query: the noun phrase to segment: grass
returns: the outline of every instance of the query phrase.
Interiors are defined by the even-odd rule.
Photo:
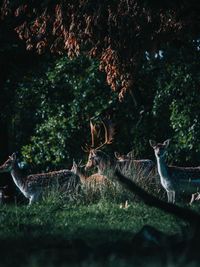
[[[71,201],[58,191],[54,190],[47,192],[42,201],[31,206],[17,204],[0,206],[0,247],[1,255],[0,266],[52,267],[57,266],[95,266],[93,267],[106,266],[126,267],[133,266],[183,266],[194,267],[198,266],[197,261],[190,259],[187,252],[187,246],[183,248],[180,252],[175,253],[174,246],[165,249],[158,247],[153,243],[146,244],[142,238],[135,238],[145,225],[151,226],[167,235],[181,236],[183,229],[188,227],[186,223],[155,208],[149,207],[144,204],[137,198],[117,184],[113,184],[110,188],[101,188],[92,192],[88,188],[76,193],[76,195]],[[153,194],[159,194],[159,188],[153,186],[152,177],[148,177],[149,181],[153,189]],[[144,177],[137,181],[143,187],[147,186],[147,178]],[[121,208],[121,204],[125,202],[128,199],[128,208]],[[196,204],[195,209],[199,210]]]
[[[106,201],[101,201],[97,204],[83,205],[55,203],[51,205],[40,204],[36,204],[30,207],[28,206],[2,206],[0,210],[0,232],[1,238],[7,237],[16,238],[26,237],[30,235],[34,237],[46,235],[61,235],[66,238],[83,238],[86,242],[99,243],[100,239],[96,239],[95,231],[119,231],[119,235],[111,235],[103,237],[103,241],[115,241],[125,239],[126,241],[130,237],[129,233],[135,234],[143,225],[148,224],[154,226],[158,229],[168,233],[174,233],[179,231],[180,221],[174,217],[161,212],[156,209],[147,207],[147,206],[141,203],[131,203],[127,209],[120,208],[119,204],[104,202]],[[94,236],[92,235],[84,236],[87,231],[94,232]],[[124,233],[121,237],[120,231]]]
[[[133,260],[130,251],[130,245],[136,233],[145,225],[151,225],[158,229],[171,234],[180,233],[183,223],[174,217],[165,214],[153,208],[150,208],[141,203],[131,203],[128,209],[121,209],[119,203],[114,203],[103,200],[95,204],[85,204],[65,203],[58,201],[51,204],[44,202],[29,207],[24,205],[18,206],[14,205],[10,206],[5,205],[0,208],[0,232],[1,260],[0,266],[54,266],[58,264],[62,266],[68,266],[69,262],[73,265],[79,264],[83,264],[82,266],[94,265],[98,266],[102,261],[106,261],[109,266],[126,266]],[[119,255],[123,252],[121,258]]]

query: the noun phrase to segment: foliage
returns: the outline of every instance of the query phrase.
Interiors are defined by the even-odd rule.
[[[107,73],[107,81],[111,88],[120,92],[120,97],[122,97],[126,91],[134,86],[137,78],[137,72],[138,66],[141,67],[141,59],[146,51],[157,51],[167,43],[177,43],[182,46],[181,42],[199,38],[199,17],[200,5],[198,1],[165,1],[161,3],[158,1],[119,0],[121,1],[98,1],[94,0],[84,1],[77,0],[69,1],[36,1],[28,3],[25,1],[13,1],[3,0],[1,6],[1,18],[3,19],[15,16],[14,20],[18,26],[15,29],[20,38],[26,41],[27,50],[36,49],[39,53],[43,53],[45,49],[60,53],[66,51],[69,57],[77,56],[82,49],[91,55],[99,58],[101,63],[99,67]]]
[[[199,75],[199,51],[194,49],[183,49],[178,52],[180,56],[174,59],[173,50],[170,56],[173,57],[173,62],[164,62],[160,73],[157,79],[157,89],[155,95],[153,107],[153,113],[159,122],[159,126],[162,125],[160,128],[164,131],[169,127],[168,136],[163,134],[164,138],[171,137],[175,143],[171,145],[170,158],[172,161],[185,162],[192,164],[199,164],[200,157],[199,156],[200,147],[198,141],[200,137],[200,114]],[[165,125],[169,123],[169,126]],[[178,159],[176,156],[178,154]]]
[[[103,76],[98,72],[97,62],[88,59],[84,57],[80,57],[75,60],[71,61],[64,56],[54,62],[42,74],[38,73],[33,78],[31,73],[21,81],[17,89],[14,118],[16,131],[22,133],[26,136],[18,136],[19,143],[23,143],[22,153],[26,161],[37,166],[37,168],[60,167],[65,165],[70,166],[72,162],[72,158],[81,159],[84,155],[81,146],[90,139],[89,132],[89,121],[91,117],[104,116],[113,104],[117,101],[117,97],[111,94],[103,82]],[[32,124],[23,131],[20,129],[22,123]]]
[[[89,140],[89,117],[110,115],[116,124],[116,134],[111,150],[117,150],[123,153],[133,150],[135,157],[153,158],[153,154],[148,142],[151,137],[161,141],[167,138],[173,139],[171,146],[170,157],[171,161],[183,164],[198,164],[199,160],[199,100],[198,86],[199,52],[199,41],[196,37],[199,30],[196,20],[199,8],[199,4],[192,1],[175,1],[171,3],[166,1],[161,4],[156,1],[102,1],[69,1],[66,12],[66,1],[48,2],[48,8],[44,9],[47,2],[34,2],[14,1],[10,2],[6,0],[2,2],[1,16],[2,22],[0,31],[5,40],[0,47],[1,56],[2,82],[0,114],[1,132],[1,147],[5,155],[16,150],[22,151],[24,158],[33,165],[34,169],[46,170],[50,168],[69,167],[73,157],[77,159],[84,159],[84,154],[80,149],[83,144]],[[71,61],[65,57],[45,55],[38,57],[32,53],[25,53],[22,45],[16,37],[13,31],[16,27],[20,37],[26,40],[27,48],[31,49],[32,45],[41,53],[45,47],[60,53],[67,53],[70,58],[82,50],[99,59],[99,61],[89,60],[82,56]],[[114,89],[121,91],[135,87],[126,96],[123,103],[117,103],[115,94],[111,96],[105,84],[105,75],[98,73],[99,64],[101,70],[106,70],[108,83]],[[15,12],[15,17],[11,16]],[[27,20],[27,24],[22,23]]]
[[[82,56],[72,60],[62,57],[50,60],[47,56],[34,68],[25,74],[17,83],[11,79],[7,81],[6,90],[12,102],[4,108],[4,114],[10,114],[6,120],[10,121],[13,142],[12,147],[22,152],[24,160],[28,162],[34,171],[70,167],[73,159],[85,161],[86,154],[80,149],[86,143],[90,143],[89,120],[92,116],[96,122],[110,114],[116,128],[116,132],[113,145],[106,148],[112,156],[115,150],[125,154],[131,150],[136,158],[153,158],[153,152],[149,145],[148,140],[153,138],[160,142],[168,138],[172,139],[169,150],[170,161],[190,165],[198,164],[200,148],[197,141],[200,135],[199,128],[199,91],[198,87],[199,81],[199,52],[195,46],[188,49],[174,50],[170,47],[166,47],[163,57],[159,58],[152,57],[143,59],[143,66],[138,76],[138,90],[125,97],[123,103],[117,103],[117,95],[112,94],[104,82],[104,75],[98,71],[98,62]],[[13,82],[16,89],[14,96],[12,92]],[[5,109],[13,105],[11,109]],[[176,52],[176,58],[173,57]]]

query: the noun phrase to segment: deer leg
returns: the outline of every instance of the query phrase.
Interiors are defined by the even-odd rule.
[[[167,196],[169,204],[171,202],[171,198],[170,191],[167,191]]]
[[[189,204],[192,205],[193,202],[196,201],[200,200],[200,193],[198,192],[194,193],[193,193]]]
[[[197,193],[194,193],[193,195],[192,193],[191,199],[189,205],[193,205],[192,204],[195,200],[195,195]]]
[[[29,200],[29,205],[33,204],[33,203],[37,202],[40,196],[40,194],[38,193],[33,195],[32,195]]]
[[[29,199],[29,204],[30,206],[33,202],[33,197],[32,195]]]
[[[172,193],[172,202],[174,205],[175,201],[175,191],[171,191]]]
[[[175,201],[175,191],[169,190],[171,191],[167,191],[168,202],[170,203],[174,203]]]

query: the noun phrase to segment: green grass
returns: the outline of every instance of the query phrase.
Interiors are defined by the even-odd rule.
[[[129,266],[135,258],[130,255],[130,244],[135,234],[146,224],[151,225],[158,229],[171,234],[180,233],[183,222],[154,208],[150,208],[143,204],[138,202],[132,202],[127,209],[121,209],[119,203],[114,203],[103,200],[95,204],[85,204],[65,203],[62,201],[55,201],[51,203],[44,202],[30,206],[5,205],[0,207],[0,244],[2,253],[0,266],[32,266],[64,266],[80,264],[83,266],[101,266],[102,261],[106,261],[107,266]],[[128,255],[126,259],[120,256],[121,252],[126,246]]]
[[[123,235],[113,235],[102,237],[103,242],[106,241],[113,241],[130,238],[130,232],[133,236],[143,225],[148,224],[154,226],[158,229],[168,233],[176,233],[180,229],[179,225],[180,221],[176,218],[159,211],[154,208],[150,208],[141,203],[131,203],[128,209],[120,208],[119,204],[108,203],[105,201],[101,201],[97,204],[83,205],[55,203],[53,205],[37,204],[31,206],[2,206],[0,209],[0,232],[1,238],[5,237],[18,238],[25,237],[28,235],[33,237],[47,235],[51,236],[60,234],[66,238],[84,238],[85,241],[99,243],[101,240],[97,239],[96,236],[95,231],[119,231],[123,232]],[[91,231],[90,235],[85,236],[85,233]]]
[[[30,206],[20,204],[6,205],[0,205],[0,249],[1,253],[0,262],[0,266],[52,267],[57,266],[92,266],[96,267],[105,266],[127,267],[136,266],[160,266],[164,267],[179,266],[198,267],[197,259],[189,258],[187,244],[177,253],[177,247],[170,246],[166,248],[160,247],[150,242],[147,247],[145,242],[135,238],[137,234],[145,225],[149,225],[162,232],[168,235],[177,235],[181,236],[183,229],[187,229],[188,225],[184,222],[177,218],[152,207],[148,207],[135,196],[123,188],[118,184],[114,183],[110,188],[96,188],[92,191],[86,187],[81,191],[76,192],[72,199],[62,194],[57,190],[47,191],[41,202]],[[163,194],[159,187],[151,177],[146,178],[142,177],[138,182],[143,188],[147,189],[153,194],[163,198]],[[129,205],[127,209],[121,208],[119,206],[127,200]],[[194,205],[194,210],[199,211],[198,205]]]

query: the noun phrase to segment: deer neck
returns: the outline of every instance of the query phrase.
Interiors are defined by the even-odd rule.
[[[164,157],[160,157],[156,156],[157,162],[158,172],[160,176],[161,180],[164,179],[168,178],[168,167],[165,161],[165,157],[163,156]]]
[[[11,175],[13,179],[14,182],[18,188],[22,191],[24,186],[24,181],[23,176],[20,169],[19,168],[17,163],[15,163],[11,171]]]
[[[82,170],[78,170],[76,174],[79,176],[81,183],[85,183],[86,179],[87,179],[85,174]]]
[[[104,175],[107,168],[107,165],[105,164],[106,163],[101,160],[98,165],[97,170],[98,168],[98,173],[103,175],[103,173]]]
[[[99,158],[98,164],[97,169],[98,167],[98,173],[102,175],[104,175],[108,174],[108,172],[112,170],[114,166],[114,165],[110,157],[106,154],[102,152],[101,156]]]

